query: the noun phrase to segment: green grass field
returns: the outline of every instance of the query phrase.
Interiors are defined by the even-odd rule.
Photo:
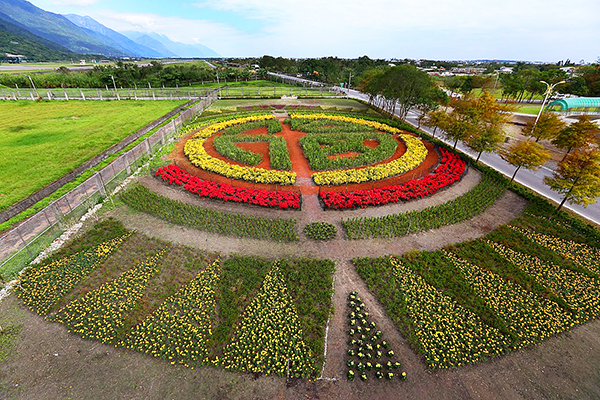
[[[265,105],[278,104],[301,105],[308,105],[326,107],[350,107],[362,110],[367,109],[369,107],[355,100],[342,98],[323,98],[321,99],[300,99],[296,100],[290,99],[283,100],[281,99],[263,99],[221,99],[213,103],[209,109],[219,109],[235,107],[247,107]]]
[[[290,87],[294,88],[299,87],[294,85],[291,85],[284,83],[266,80],[261,80],[241,81],[237,82],[233,81],[228,81],[221,79],[219,83],[221,87],[225,86],[234,87],[246,87],[250,88],[263,87]],[[179,87],[183,89],[192,88],[199,89],[197,88],[210,89],[217,88],[218,86],[216,82],[203,83],[205,84],[198,83],[191,86]]]
[[[499,99],[502,98],[502,88],[497,88],[493,90],[492,89],[488,89],[487,91],[493,94],[495,98]],[[472,90],[472,96],[477,97],[481,96],[482,90],[483,89],[478,88]],[[543,100],[543,96],[537,94],[533,96],[532,100]],[[530,96],[530,92],[526,91],[524,97],[524,99],[528,100]]]
[[[180,105],[184,101],[157,101],[85,102],[79,101],[59,102],[1,101],[0,108],[3,122],[0,131],[0,211],[4,210],[12,204],[32,194],[123,139],[145,125],[162,116]]]
[[[538,105],[525,104],[523,105],[517,105],[516,104],[517,108],[516,112],[529,114],[536,115],[538,114],[541,107],[542,106],[538,104]]]

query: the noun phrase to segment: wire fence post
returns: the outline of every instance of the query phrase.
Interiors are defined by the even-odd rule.
[[[147,137],[144,141],[145,149],[146,147],[146,151],[150,156],[151,152],[151,147],[149,141],[149,140]]]
[[[33,256],[30,249],[29,248],[28,244],[25,241],[20,231],[20,226],[18,229],[17,227],[17,232],[28,253],[30,257],[34,258],[33,257]]]
[[[55,201],[54,203],[50,203],[54,206],[54,212],[60,229],[63,229],[63,222],[62,224],[63,216],[62,212]]]
[[[129,174],[127,175],[131,174],[131,169],[129,159],[129,152],[125,152],[127,153],[124,153],[124,157],[126,173]]]
[[[101,176],[99,172],[96,172],[95,177],[96,177],[96,181],[100,192],[102,196],[106,196],[107,194],[107,192],[103,181]]]

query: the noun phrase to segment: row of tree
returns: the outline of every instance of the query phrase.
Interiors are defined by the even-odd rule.
[[[224,65],[212,68],[204,62],[188,63],[166,64],[154,61],[147,65],[142,66],[132,63],[125,63],[120,61],[113,65],[97,65],[85,72],[74,72],[65,67],[61,67],[55,72],[35,74],[30,74],[37,88],[90,88],[113,87],[113,76],[118,87],[156,87],[170,87],[183,86],[210,81],[216,81],[218,71],[219,77],[224,83],[234,81],[249,80],[257,75],[255,71],[249,68],[235,68]],[[0,74],[0,84],[12,88],[16,86],[23,88],[31,85],[27,74]]]
[[[542,96],[546,90],[546,86],[539,81],[554,83],[563,80],[567,82],[556,88],[559,93],[590,97],[600,97],[600,66],[580,66],[569,76],[567,72],[557,67],[547,68],[530,66],[526,68],[517,69],[511,73],[494,73],[482,75],[471,75],[442,78],[442,81],[446,87],[454,92],[469,95],[475,89],[490,90],[496,88],[502,89],[501,98],[518,102],[525,102],[530,101],[536,96]]]
[[[440,109],[429,112],[426,118],[426,124],[434,128],[434,137],[438,128],[444,130],[448,138],[454,141],[454,148],[459,140],[478,153],[477,162],[482,153],[498,152],[501,157],[516,168],[511,178],[511,182],[521,168],[536,170],[546,163],[550,157],[550,153],[539,141],[544,141],[564,150],[565,154],[552,177],[547,177],[543,180],[552,189],[564,196],[558,210],[567,202],[587,205],[595,202],[600,194],[600,129],[586,116],[580,117],[577,122],[568,125],[554,113],[548,112],[541,114],[540,118],[530,122],[523,128],[522,133],[529,138],[524,141],[518,141],[505,148],[501,146],[507,136],[503,128],[509,121],[512,106],[497,101],[486,90],[480,98],[452,98],[449,110]]]

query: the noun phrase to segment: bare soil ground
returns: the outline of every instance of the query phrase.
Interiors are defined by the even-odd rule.
[[[48,399],[133,398],[153,399],[174,398],[270,398],[377,399],[400,398],[429,399],[501,399],[598,398],[600,394],[600,371],[597,367],[600,357],[600,321],[595,321],[550,339],[540,345],[459,369],[432,372],[427,370],[419,355],[409,346],[360,278],[349,260],[355,256],[375,256],[383,254],[398,254],[412,248],[433,249],[469,238],[483,234],[518,215],[525,206],[524,200],[509,192],[483,215],[453,226],[393,240],[351,241],[339,239],[326,243],[306,241],[291,245],[206,235],[196,230],[171,225],[124,208],[118,209],[112,214],[129,226],[149,235],[202,249],[224,253],[244,253],[281,257],[291,255],[336,259],[334,306],[335,312],[330,321],[324,379],[313,382],[294,382],[289,385],[283,379],[272,377],[254,377],[248,374],[233,373],[209,367],[191,370],[135,352],[108,346],[69,334],[61,325],[49,322],[25,309],[14,295],[0,303],[0,326],[22,326],[22,331],[9,357],[0,367],[0,398]],[[344,366],[347,337],[345,319],[345,298],[351,290],[357,289],[409,376],[407,381],[364,382],[346,380]],[[163,186],[172,194],[188,194]]]

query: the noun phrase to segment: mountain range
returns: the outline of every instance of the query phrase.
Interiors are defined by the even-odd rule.
[[[199,44],[191,45],[172,41],[165,36],[152,33],[127,32],[123,34],[106,27],[88,16],[81,16],[73,14],[61,15],[43,10],[24,0],[0,0],[0,53],[22,54],[31,59],[40,60],[72,58],[78,54],[96,54],[112,57],[177,58],[205,58],[220,57],[217,53],[205,46]]]

